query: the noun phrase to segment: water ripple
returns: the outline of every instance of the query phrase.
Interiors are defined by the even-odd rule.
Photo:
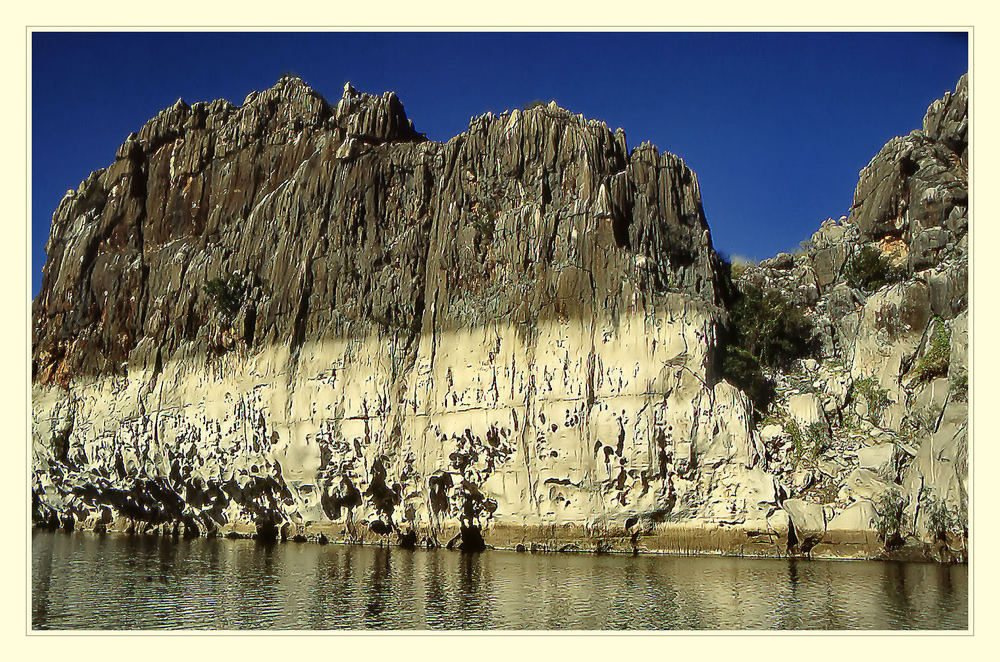
[[[635,557],[497,552],[469,556],[453,552],[289,543],[266,545],[247,540],[179,539],[37,532],[32,537],[32,623],[34,629],[505,629],[517,630],[714,629],[966,629],[968,625],[967,567],[912,563],[843,562],[677,557]]]

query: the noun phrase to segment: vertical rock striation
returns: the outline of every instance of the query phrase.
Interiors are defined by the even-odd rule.
[[[677,158],[645,144],[628,152],[624,134],[552,105],[474,118],[468,131],[441,145],[417,134],[395,95],[362,95],[348,85],[335,107],[293,77],[235,107],[224,101],[190,105],[180,100],[126,139],[113,163],[67,194],[54,216],[41,292],[33,304],[33,488],[35,519],[77,526],[371,540],[394,535],[405,541],[510,543],[505,534],[545,545],[559,538],[550,527],[565,524],[589,544],[603,535],[635,544],[630,518],[648,528],[667,518],[743,521],[748,505],[729,498],[740,477],[758,461],[743,395],[727,383],[714,383],[709,367],[726,284],[708,234],[695,175]]]
[[[716,355],[733,296],[729,273],[712,247],[695,176],[680,159],[646,144],[627,150],[624,133],[551,104],[472,118],[468,130],[442,145],[418,134],[395,94],[365,95],[347,85],[339,102],[331,105],[297,78],[287,77],[241,104],[176,102],[124,141],[113,162],[67,193],[54,215],[40,295],[33,301],[33,518],[38,522],[90,529],[300,538],[350,542],[634,551],[871,554],[877,496],[889,489],[910,495],[911,531],[927,539],[937,503],[958,514],[965,506],[966,408],[958,394],[967,368],[967,83],[930,107],[922,130],[890,142],[862,173],[850,217],[824,224],[802,256],[784,255],[747,270],[738,282],[778,288],[807,308],[817,327],[819,355],[780,375],[777,416],[806,429],[825,424],[832,440],[828,453],[805,462],[793,456],[786,427],[752,424],[748,397],[718,375]],[[864,246],[875,246],[907,274],[901,282],[869,293],[851,285],[848,265]]]

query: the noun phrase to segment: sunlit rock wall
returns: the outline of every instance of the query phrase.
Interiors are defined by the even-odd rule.
[[[348,86],[334,107],[296,79],[287,78],[238,107],[223,101],[189,106],[180,100],[126,140],[113,163],[67,194],[54,216],[41,292],[33,304],[33,514],[36,519],[90,528],[312,536],[330,539],[473,544],[475,536],[458,534],[520,527],[537,532],[567,524],[597,536],[614,531],[627,539],[667,521],[718,524],[762,523],[775,506],[774,482],[760,469],[761,449],[750,429],[745,396],[714,374],[713,354],[725,293],[694,176],[681,161],[646,144],[627,152],[624,134],[555,106],[473,118],[468,131],[442,145],[417,134],[394,95],[362,95]],[[209,293],[208,283],[225,280],[229,302]]]

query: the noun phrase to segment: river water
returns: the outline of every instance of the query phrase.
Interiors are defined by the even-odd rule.
[[[514,629],[519,630],[836,629],[966,629],[968,625],[968,567],[915,563],[849,562],[691,557],[537,554],[494,551],[471,555],[443,550],[419,550],[296,543],[260,544],[252,540],[182,539],[35,531],[32,536],[32,629]]]

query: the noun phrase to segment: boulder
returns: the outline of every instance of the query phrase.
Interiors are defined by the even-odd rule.
[[[854,226],[846,224],[847,217],[842,217],[838,220],[828,219],[822,222],[819,229],[814,233],[810,239],[810,246],[816,249],[822,249],[834,245],[845,245],[851,240],[856,232]]]
[[[891,443],[885,443],[872,446],[862,447],[857,450],[859,468],[873,471],[875,474],[882,475],[888,470],[892,462],[895,452],[895,445]]]
[[[849,496],[856,499],[865,499],[873,501],[878,500],[882,494],[889,490],[900,490],[899,486],[888,483],[880,479],[874,472],[869,469],[863,469],[859,468],[854,470],[848,475],[845,486],[847,488]]]
[[[777,509],[770,514],[767,518],[768,525],[774,532],[783,533],[787,532],[790,520],[787,512],[782,509]]]
[[[762,265],[768,267],[778,270],[788,270],[793,268],[794,264],[794,259],[792,255],[788,253],[778,253],[776,256],[768,260],[762,262]]]
[[[914,235],[910,242],[909,253],[909,262],[911,270],[916,271],[922,270],[938,263],[938,258],[942,249],[954,242],[954,236],[948,231],[939,227],[923,228]]]
[[[818,286],[822,289],[834,283],[838,278],[847,257],[847,246],[841,244],[822,249],[811,256]]]
[[[829,318],[835,324],[845,316],[859,309],[859,302],[853,291],[846,284],[838,282],[826,292],[824,307]]]
[[[827,530],[832,531],[860,531],[871,530],[874,519],[876,515],[874,507],[871,502],[865,501],[859,501],[850,505],[830,520],[827,526]]]
[[[804,393],[791,396],[788,399],[788,412],[804,432],[809,426],[818,423],[825,426],[827,424],[823,406],[821,399],[816,394],[810,393]]]
[[[943,264],[921,273],[922,278],[926,279],[929,289],[930,306],[932,314],[950,319],[968,307],[968,267],[964,262],[957,264]]]
[[[841,470],[841,465],[834,461],[821,459],[816,462],[817,469],[823,474],[831,478],[836,478],[839,474]]]
[[[810,469],[798,469],[792,473],[792,485],[795,492],[800,493],[806,490],[814,484],[816,479],[814,471]]]
[[[774,424],[770,424],[763,427],[758,431],[758,435],[762,443],[769,444],[781,439],[785,434],[784,430],[780,425]]]
[[[801,499],[786,499],[782,505],[783,510],[787,513],[800,548],[805,550],[821,540],[826,530],[826,523],[823,506],[818,504],[808,502]]]

